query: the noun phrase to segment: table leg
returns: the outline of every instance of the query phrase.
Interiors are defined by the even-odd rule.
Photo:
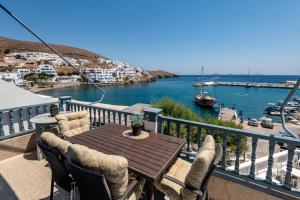
[[[43,126],[41,126],[37,124],[36,125],[36,143],[38,141],[43,131]],[[36,144],[37,158],[39,160],[45,159],[44,158],[44,157],[41,150],[37,144],[37,143]]]
[[[147,189],[147,200],[154,200],[154,186],[152,182],[147,181],[146,183]]]

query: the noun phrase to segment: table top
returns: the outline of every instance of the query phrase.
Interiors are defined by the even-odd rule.
[[[50,113],[45,113],[43,114],[42,114],[35,116],[30,119],[30,122],[33,123],[41,125],[53,125],[57,124],[57,121],[54,116],[53,118]]]
[[[54,116],[53,118],[50,113],[42,113],[44,114],[37,115],[31,118],[30,121],[32,123],[34,123],[40,125],[56,125],[57,123],[57,121]],[[60,111],[59,114],[65,114],[70,113],[69,111]]]
[[[72,143],[84,145],[92,149],[111,155],[118,155],[127,158],[129,170],[135,172],[151,181],[154,181],[161,177],[167,168],[178,155],[185,144],[185,140],[161,134],[157,133],[149,133],[149,137],[144,139],[133,139],[123,136],[122,132],[132,128],[127,126],[111,123],[66,139]]]

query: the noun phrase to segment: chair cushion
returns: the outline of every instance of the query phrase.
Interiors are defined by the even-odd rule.
[[[65,114],[60,114],[55,116],[56,120],[58,121],[58,125],[62,134],[69,137],[79,134],[86,131],[90,130],[89,114],[88,111],[85,110],[85,111],[74,112]]]
[[[167,179],[163,178],[162,178],[155,183],[155,187],[162,192],[167,195],[170,199],[175,200],[180,200],[181,198],[180,191],[181,193],[182,188],[183,187]],[[186,161],[185,161],[180,158],[178,158],[166,174],[167,175],[179,180],[184,183],[186,176],[190,170],[191,166],[191,164]]]
[[[65,154],[66,154],[67,150],[68,150],[68,146],[72,144],[71,143],[63,139],[62,139],[54,134],[50,132],[43,132],[40,137],[41,141],[50,147],[56,150],[60,151],[60,153]]]
[[[195,188],[200,189],[200,187],[203,181],[205,176],[207,173],[210,166],[213,161],[215,154],[215,143],[214,139],[211,135],[207,135],[201,149],[199,150],[198,154],[193,162],[190,170],[187,174],[185,181],[185,183],[190,185],[194,187]],[[185,188],[183,188],[182,191],[182,195],[183,199],[187,199],[189,200],[196,199],[196,194]]]
[[[126,158],[120,156],[114,155],[108,155],[98,151],[90,149],[84,146],[75,144],[69,146],[67,156],[71,161],[87,169],[103,174],[108,184],[113,199],[119,199],[126,191],[128,183],[128,162]]]

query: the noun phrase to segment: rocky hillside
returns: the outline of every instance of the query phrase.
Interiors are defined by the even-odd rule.
[[[22,52],[27,51],[38,52],[53,53],[49,50],[50,49],[41,43],[37,42],[24,41],[11,39],[3,37],[0,37],[0,51],[2,55],[0,55],[0,57],[3,57],[3,53],[5,49],[9,49],[12,52]],[[102,56],[92,52],[82,49],[63,45],[51,44],[52,46],[65,56],[74,58],[79,59],[86,59],[90,61],[96,60],[97,58],[101,57],[106,58]]]
[[[43,44],[39,42],[24,41],[6,38],[0,36],[0,62],[3,62],[3,59],[5,50],[9,50],[11,53],[26,52],[35,52],[54,53],[47,47]],[[67,46],[65,45],[51,44],[54,48],[60,52],[63,56],[77,59],[85,59],[89,61],[89,63],[84,64],[83,67],[93,67],[110,68],[111,64],[104,62],[104,63],[99,61],[99,57],[107,60],[109,59],[99,54],[82,49],[74,47]],[[159,78],[175,77],[177,75],[161,70],[155,71],[149,71],[152,80]],[[67,66],[57,67],[56,70],[58,72],[62,72],[66,74],[74,71],[73,69]],[[35,68],[37,64],[26,64],[22,67],[27,68]]]
[[[151,75],[153,79],[166,78],[170,78],[177,77],[177,75],[172,73],[161,70],[157,70],[153,71],[148,71]]]

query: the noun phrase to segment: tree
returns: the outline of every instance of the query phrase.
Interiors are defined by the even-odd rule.
[[[10,72],[13,71],[14,67],[10,65],[8,66],[4,66],[0,67],[0,72],[8,72],[6,71]]]
[[[14,57],[17,59],[21,59],[21,55],[18,54]]]
[[[210,124],[227,127],[242,129],[242,127],[240,124],[236,124],[232,121],[221,121],[216,118],[210,117],[204,118],[199,116],[199,115],[188,108],[183,104],[174,102],[172,99],[164,98],[159,101],[152,103],[153,108],[154,107],[163,109],[163,113],[164,115],[176,118],[205,123]],[[231,154],[235,151],[237,142],[237,138],[235,134],[228,134],[227,144],[228,150]],[[191,142],[197,144],[198,136],[198,129],[195,127],[191,127]],[[217,143],[223,143],[223,131],[214,131],[214,137]],[[245,153],[248,149],[247,144],[247,138],[242,136],[241,141],[241,153]],[[175,123],[171,123],[170,128],[170,135],[177,136],[177,127]],[[186,131],[187,131],[186,127],[182,126],[179,131],[181,137],[186,139]],[[205,128],[201,128],[202,138],[203,142],[204,137],[211,131]],[[167,124],[163,124],[163,131],[167,131]]]
[[[37,83],[36,82],[38,79],[37,75],[33,73],[29,73],[31,74],[26,74],[24,77],[24,79],[28,81],[32,81],[33,83]]]
[[[4,54],[9,54],[10,53],[10,49],[6,49],[8,48],[4,49],[3,53],[4,51]]]

